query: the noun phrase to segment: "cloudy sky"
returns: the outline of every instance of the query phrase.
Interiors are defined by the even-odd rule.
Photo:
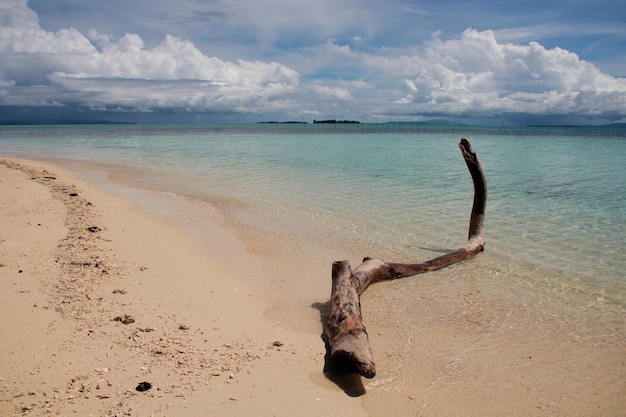
[[[470,123],[507,124],[600,124],[626,121],[626,3],[622,0],[527,0],[523,1],[457,0],[0,0],[0,121],[109,120],[137,122],[173,121],[202,122],[308,121],[330,118],[376,122],[444,119]]]

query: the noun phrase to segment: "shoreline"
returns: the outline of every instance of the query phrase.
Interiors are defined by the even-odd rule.
[[[12,195],[21,209],[7,205],[9,216],[3,216],[0,267],[4,292],[12,295],[3,307],[2,331],[15,336],[1,344],[3,359],[0,412],[9,415],[87,414],[102,415],[198,415],[206,413],[248,415],[439,415],[552,415],[557,416],[588,415],[618,416],[625,407],[626,373],[623,316],[615,315],[613,325],[602,318],[596,330],[592,319],[581,324],[543,299],[538,303],[519,289],[507,288],[507,282],[485,283],[487,278],[454,272],[481,268],[482,261],[376,287],[363,295],[364,318],[380,373],[373,381],[350,378],[332,381],[323,374],[324,346],[320,338],[319,311],[297,298],[289,305],[290,295],[305,291],[314,301],[325,302],[330,292],[330,270],[324,259],[312,259],[303,267],[287,253],[269,262],[265,257],[273,252],[259,239],[252,253],[220,225],[219,213],[173,198],[108,182],[106,172],[70,169],[36,161],[14,159],[20,164],[37,168],[39,177],[55,176],[37,183],[30,175],[0,164],[2,195]],[[77,238],[71,249],[87,243],[87,260],[57,253],[72,232]],[[5,249],[27,237],[37,243],[46,235],[46,248],[31,243],[11,257]],[[58,202],[76,202],[79,197],[95,217]],[[68,231],[63,222],[66,211],[83,217]],[[396,305],[388,301],[406,298],[406,292],[416,294],[416,303]],[[34,266],[16,274],[13,266],[26,260]],[[141,382],[150,382],[153,388],[142,393],[134,389]],[[113,319],[129,315],[136,321],[127,325]],[[56,184],[63,198],[45,195]],[[23,196],[20,189],[37,189]],[[299,272],[298,283],[288,279]],[[28,347],[21,353],[12,345]],[[94,225],[96,232],[84,231]]]
[[[184,415],[218,414],[265,415],[331,414],[337,410],[349,416],[365,415],[359,400],[350,398],[322,376],[324,347],[318,335],[295,332],[262,317],[268,306],[266,296],[213,261],[184,233],[139,212],[132,204],[80,180],[64,170],[39,162],[14,160],[18,165],[1,165],[3,194],[16,198],[3,210],[2,275],[3,293],[9,294],[3,306],[2,332],[12,334],[1,342],[3,360],[0,411],[5,415]],[[42,234],[51,238],[34,258],[27,242],[15,255],[7,249],[18,245],[29,235],[29,242],[37,242]],[[143,392],[135,390],[142,382],[149,382],[152,388]],[[321,385],[310,383],[313,374],[320,374]],[[39,227],[54,222],[54,234]],[[17,329],[33,327],[27,336]],[[33,213],[34,199],[41,208]],[[9,220],[14,234],[6,233]],[[35,229],[24,231],[25,224]]]

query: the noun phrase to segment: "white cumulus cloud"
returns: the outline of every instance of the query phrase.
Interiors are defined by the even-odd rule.
[[[458,39],[444,40],[436,38],[409,54],[381,55],[369,54],[362,57],[364,64],[380,69],[380,77],[392,75],[402,79],[402,87],[394,101],[397,105],[396,112],[404,107],[407,112],[446,112],[450,113],[519,112],[558,114],[578,113],[583,114],[615,113],[626,114],[626,79],[616,78],[603,73],[591,63],[582,60],[574,53],[558,48],[548,49],[535,42],[524,45],[499,42],[492,31],[480,31],[467,28]]]
[[[128,106],[144,109],[156,107],[188,107],[206,111],[216,107],[222,108],[232,103],[237,108],[245,107],[245,103],[271,105],[271,98],[286,91],[298,84],[298,72],[276,62],[246,61],[231,62],[204,55],[189,41],[166,35],[163,41],[155,47],[148,49],[139,35],[129,33],[114,41],[111,36],[99,34],[93,30],[86,37],[73,28],[50,32],[41,28],[36,14],[28,8],[25,0],[3,0],[0,4],[0,53],[4,58],[0,64],[1,84],[11,89],[0,98],[4,103],[25,105],[34,98],[34,89],[41,94],[31,104],[53,103],[62,97],[82,102],[86,105]]]
[[[280,114],[299,119],[306,116],[358,118],[372,121],[393,116],[409,118],[420,115],[463,115],[487,117],[510,113],[526,113],[534,115],[578,115],[614,121],[626,120],[626,79],[609,76],[574,53],[561,48],[547,48],[536,42],[521,44],[499,39],[495,31],[468,29],[455,38],[443,40],[438,32],[426,43],[403,48],[359,47],[363,38],[358,32],[349,37],[360,41],[349,45],[330,35],[313,46],[292,49],[270,60],[249,59],[227,60],[203,52],[192,41],[164,33],[162,39],[147,46],[140,35],[132,33],[116,36],[90,29],[84,34],[72,27],[51,31],[42,28],[37,15],[24,0],[0,0],[0,105],[25,106],[29,105],[80,106],[93,109],[153,110],[174,108],[183,111],[258,114]],[[277,15],[269,38],[273,39],[296,24]],[[303,6],[280,1],[273,6],[304,12]],[[335,28],[342,24],[338,14],[324,24]],[[311,19],[324,23],[319,11]],[[251,7],[245,14],[251,19],[256,6]]]

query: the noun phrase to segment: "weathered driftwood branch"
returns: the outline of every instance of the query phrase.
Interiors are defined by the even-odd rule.
[[[337,371],[357,373],[370,379],[375,376],[375,366],[366,330],[362,322],[360,296],[369,285],[379,281],[401,278],[439,269],[470,258],[484,250],[483,226],[487,195],[487,183],[483,169],[468,140],[463,137],[459,145],[474,184],[474,198],[470,221],[467,243],[455,251],[422,263],[413,264],[391,263],[373,258],[366,258],[353,272],[347,260],[334,262],[332,268],[332,287],[329,318],[325,329],[332,366]]]
[[[369,346],[368,335],[362,322],[360,300],[361,289],[358,277],[354,275],[348,261],[337,261],[332,264],[332,288],[330,306],[330,313],[326,333],[331,362],[334,370],[345,372],[358,373],[366,377],[371,378],[375,376],[375,368],[372,353]]]

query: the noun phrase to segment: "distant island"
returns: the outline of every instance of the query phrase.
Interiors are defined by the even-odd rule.
[[[340,120],[330,119],[328,120],[314,120],[313,123],[316,124],[357,124],[361,123],[359,121],[345,120]]]

